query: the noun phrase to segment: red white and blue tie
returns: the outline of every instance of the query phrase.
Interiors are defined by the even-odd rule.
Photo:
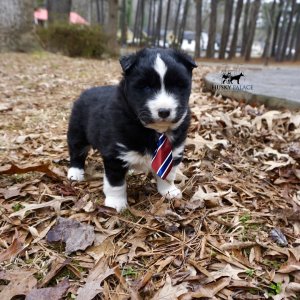
[[[173,165],[172,148],[172,146],[170,142],[167,137],[163,134],[161,134],[159,138],[157,148],[154,153],[151,165],[152,165],[152,168],[158,176],[164,180],[167,176],[171,170]]]

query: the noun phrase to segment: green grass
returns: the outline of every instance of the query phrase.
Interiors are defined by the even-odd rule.
[[[269,287],[268,295],[269,294],[271,296],[277,295],[281,293],[282,288],[282,284],[280,283],[272,282]]]
[[[127,277],[132,277],[137,278],[138,276],[138,272],[135,270],[130,266],[126,267],[125,266],[122,270],[122,276]]]
[[[15,212],[16,212],[24,208],[26,208],[20,203],[15,203],[12,207],[12,208],[14,211]]]

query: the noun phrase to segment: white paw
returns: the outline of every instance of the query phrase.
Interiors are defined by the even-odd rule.
[[[84,171],[83,169],[75,168],[76,167],[72,167],[68,170],[68,174],[67,176],[69,180],[82,181],[84,180]]]
[[[181,199],[182,197],[182,192],[174,185],[170,185],[167,187],[158,187],[158,192],[163,196],[170,200],[175,198],[177,199]]]
[[[105,206],[111,207],[117,210],[117,212],[120,212],[126,209],[127,207],[127,200],[126,198],[118,197],[106,197],[105,202]]]

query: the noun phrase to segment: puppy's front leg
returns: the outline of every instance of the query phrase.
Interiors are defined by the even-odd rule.
[[[175,186],[174,182],[176,175],[177,166],[178,165],[174,166],[173,167],[165,180],[162,179],[156,175],[157,181],[157,189],[160,194],[168,199],[171,199],[176,198],[180,199],[182,198],[182,194],[180,190]]]
[[[127,195],[126,188],[127,190],[125,177],[127,169],[123,167],[122,162],[117,159],[110,159],[104,158],[104,164],[105,172],[104,176],[103,189],[105,196],[105,205],[114,208],[119,212],[127,208]]]

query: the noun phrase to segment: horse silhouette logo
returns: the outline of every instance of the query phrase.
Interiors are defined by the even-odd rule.
[[[240,81],[241,77],[245,77],[245,76],[241,71],[241,73],[236,75],[232,75],[231,72],[223,72],[222,75],[222,84],[226,84],[225,83],[229,84],[233,84],[233,81],[236,81],[238,85],[239,83],[240,85]]]

